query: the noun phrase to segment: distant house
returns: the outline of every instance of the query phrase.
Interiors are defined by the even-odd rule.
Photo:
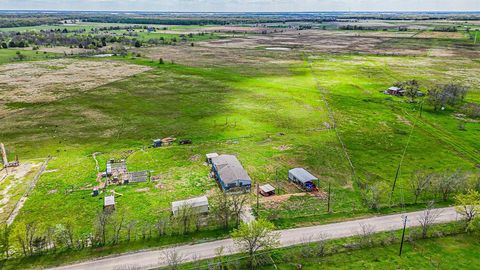
[[[269,196],[275,195],[275,188],[269,184],[267,184],[259,187],[259,193],[264,196],[268,197]]]
[[[191,199],[179,201],[172,202],[172,211],[173,215],[176,215],[182,208],[187,207],[191,207],[193,212],[199,214],[203,214],[208,213],[209,209],[209,205],[207,196],[203,196],[201,197],[191,198]]]
[[[398,87],[393,86],[389,88],[385,91],[384,92],[385,94],[397,96],[403,96],[405,92],[406,91]]]
[[[132,183],[147,182],[149,175],[149,171],[140,171],[138,172],[129,172],[124,175],[123,183],[125,184]]]
[[[115,208],[115,196],[113,195],[111,196],[105,196],[104,201],[104,210],[114,210]]]
[[[318,190],[315,184],[315,181],[318,181],[318,178],[314,176],[303,168],[295,168],[290,170],[289,171],[288,176],[289,180],[299,185],[304,189],[307,191],[314,191]]]
[[[249,191],[251,187],[251,183],[252,181],[248,174],[243,167],[238,159],[233,155],[220,155],[211,159],[212,163],[212,171],[215,177],[224,191],[229,191],[233,189],[238,188],[243,189],[243,191]]]

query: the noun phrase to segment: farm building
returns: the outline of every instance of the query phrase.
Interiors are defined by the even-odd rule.
[[[121,160],[117,161],[112,159],[108,161],[106,167],[106,175],[109,176],[118,176],[126,173],[127,172],[127,168],[125,160]]]
[[[149,172],[147,171],[141,171],[137,172],[129,172],[124,175],[123,183],[125,184],[132,183],[147,182],[149,176]]]
[[[243,189],[243,191],[249,191],[251,187],[251,179],[237,158],[233,155],[220,155],[211,159],[212,163],[212,171],[215,177],[224,191],[228,191],[232,189],[237,188]]]
[[[105,196],[104,201],[104,210],[114,210],[115,208],[115,196],[113,195],[111,196]]]
[[[264,196],[268,197],[269,196],[275,195],[275,188],[269,184],[267,184],[259,187],[259,193]]]
[[[191,199],[179,201],[172,202],[172,211],[173,215],[175,215],[184,207],[191,207],[194,213],[201,214],[203,214],[208,213],[209,209],[208,199],[205,195],[201,197],[191,198]]]
[[[209,153],[207,154],[206,155],[206,161],[208,164],[212,164],[212,158],[214,158],[220,156],[216,153]]]
[[[307,191],[313,191],[317,190],[317,188],[314,182],[319,180],[317,178],[303,168],[295,168],[290,170],[289,171],[288,176],[289,180],[299,185],[304,189]]]
[[[393,86],[389,88],[383,93],[390,95],[399,96],[403,96],[405,91],[405,90],[402,89],[398,87]]]

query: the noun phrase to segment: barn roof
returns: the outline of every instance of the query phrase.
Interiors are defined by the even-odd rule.
[[[238,180],[251,181],[250,177],[243,167],[238,159],[233,155],[221,155],[212,159],[212,163],[216,168],[219,175],[221,179],[225,184],[234,183]]]
[[[208,206],[208,198],[205,196],[201,196],[203,197],[198,197],[185,200],[178,201],[172,202],[172,212],[176,212],[181,208],[186,206],[190,206],[194,208],[196,207],[207,206]]]
[[[293,175],[299,181],[303,183],[310,182],[317,180],[319,179],[317,178],[303,168],[295,168],[290,170],[289,169],[289,174]]]

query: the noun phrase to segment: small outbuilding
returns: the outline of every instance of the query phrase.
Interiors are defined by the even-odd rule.
[[[115,196],[113,195],[109,196],[105,196],[104,201],[104,210],[115,210]]]
[[[215,158],[219,156],[218,153],[209,153],[207,154],[206,155],[206,161],[208,164],[212,164],[212,158]]]
[[[398,87],[393,86],[389,88],[383,93],[390,95],[399,96],[403,96],[405,92],[406,91]]]
[[[176,215],[182,208],[187,207],[191,207],[193,212],[197,214],[204,214],[208,213],[209,209],[209,205],[207,196],[201,196],[203,197],[198,197],[185,200],[172,202],[172,211],[173,215]]]
[[[270,196],[275,195],[275,188],[271,185],[270,184],[266,184],[266,185],[259,186],[259,192],[262,196],[266,196],[266,197]]]
[[[304,189],[307,191],[317,191],[318,189],[315,184],[316,181],[318,181],[318,178],[314,176],[306,170],[303,168],[296,168],[289,170],[288,176],[289,180],[299,185]]]
[[[233,190],[246,192],[250,190],[252,181],[250,177],[238,159],[233,155],[220,155],[211,159],[212,163],[212,171],[214,176],[217,180],[223,191],[231,191]]]
[[[160,139],[156,139],[154,140],[153,141],[152,147],[153,146],[155,148],[161,147],[162,145],[162,140]]]

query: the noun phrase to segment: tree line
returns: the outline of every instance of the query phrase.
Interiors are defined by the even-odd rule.
[[[242,193],[226,194],[221,191],[209,197],[210,209],[207,215],[198,213],[194,208],[187,206],[180,208],[176,214],[168,216],[162,215],[152,222],[130,219],[127,211],[120,209],[111,211],[106,209],[98,211],[90,231],[85,232],[84,228],[80,228],[75,223],[70,221],[60,224],[42,225],[37,222],[17,223],[12,226],[4,226],[0,228],[0,256],[6,259],[13,257],[27,257],[52,252],[109,246],[138,241],[152,240],[211,230],[228,230],[239,227],[241,223],[241,214],[250,199],[249,194]]]

